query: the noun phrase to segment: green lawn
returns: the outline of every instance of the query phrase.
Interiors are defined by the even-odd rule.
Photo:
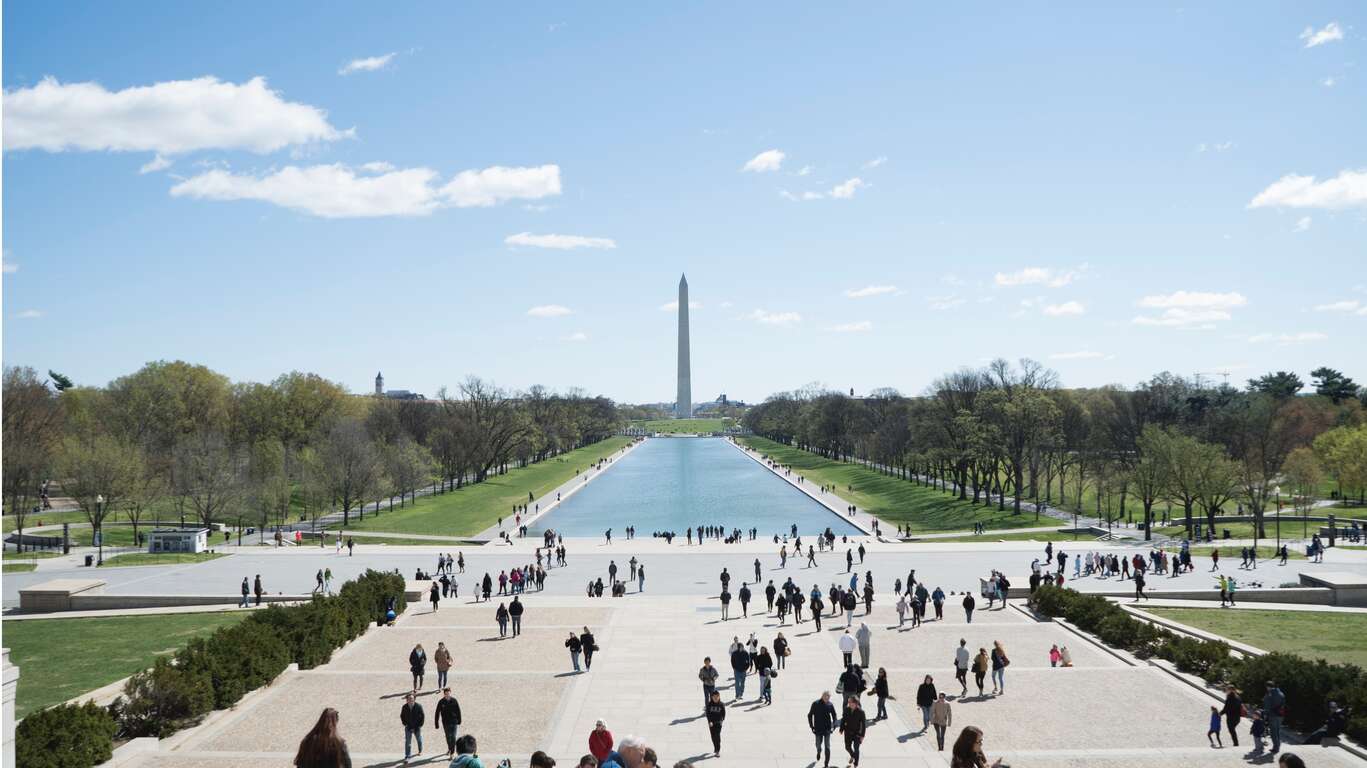
[[[638,421],[631,422],[629,426],[642,428],[648,431],[672,434],[685,434],[708,433],[722,431],[733,424],[733,420],[728,418],[692,418],[688,419],[661,419]]]
[[[227,556],[223,553],[202,552],[198,553],[158,553],[139,552],[121,554],[104,558],[102,567],[115,567],[157,565],[167,565],[203,562]]]
[[[1001,534],[988,533],[981,535],[973,535],[938,538],[930,538],[917,541],[917,543],[989,543],[999,541],[1038,541],[1042,542],[1051,541],[1096,541],[1097,537],[1087,534],[1079,534],[1065,533],[1055,529],[1045,529],[1038,532],[1025,532]]]
[[[108,547],[125,547],[134,546],[132,526],[117,525],[119,526],[106,526],[103,530],[103,546]],[[81,528],[73,527],[70,531],[72,546],[94,546],[94,529],[89,527]],[[139,525],[139,533],[146,535],[152,530],[152,526]]]
[[[1222,610],[1218,608],[1143,608],[1157,615],[1266,650],[1293,653],[1308,658],[1367,666],[1367,645],[1361,641],[1367,636],[1367,614],[1311,611],[1239,610]]]
[[[608,457],[633,440],[629,437],[614,436],[589,446],[525,467],[511,470],[505,475],[489,477],[486,481],[436,496],[422,497],[406,508],[383,512],[378,515],[367,513],[363,522],[352,512],[352,523],[346,532],[368,530],[435,535],[462,536],[473,535],[497,523],[499,517],[510,518],[513,504],[526,503],[529,492],[538,497],[553,490],[599,459]]]
[[[397,537],[366,536],[363,532],[349,531],[344,535],[354,537],[355,544],[402,546],[426,546],[447,547],[482,546],[484,542],[459,539],[447,541]]]
[[[1281,520],[1281,535],[1282,539],[1303,538],[1303,532],[1307,531],[1311,535],[1317,533],[1321,524],[1311,521],[1305,524],[1298,518],[1293,518],[1289,514]],[[1252,539],[1254,535],[1254,524],[1250,522],[1217,522],[1216,529],[1217,542],[1223,535],[1224,530],[1229,529],[1232,538]],[[1172,518],[1179,523],[1172,525],[1156,527],[1155,532],[1180,538],[1184,535],[1185,527],[1180,522],[1180,518]],[[1265,520],[1264,529],[1267,535],[1262,539],[1275,539],[1277,535],[1276,517],[1270,515]],[[1198,519],[1202,522],[1202,538],[1204,540],[1205,522],[1203,517]]]
[[[88,519],[82,510],[67,510],[65,511],[48,511],[35,514],[31,513],[25,516],[25,530],[40,525],[49,525],[65,523],[87,523]],[[0,529],[7,533],[13,531],[17,528],[17,518],[9,513],[0,518]],[[116,514],[112,513],[109,517],[111,522]]]
[[[998,512],[995,506],[976,505],[953,496],[909,481],[882,474],[861,464],[839,462],[759,437],[746,437],[738,439],[753,449],[795,469],[803,475],[808,483],[835,485],[839,495],[891,524],[911,523],[913,533],[971,529],[974,522],[982,522],[989,528],[1023,528],[1034,522],[1034,512],[1013,515],[1009,505],[1006,511]]]
[[[31,562],[27,563],[21,563],[7,562],[0,565],[0,572],[7,573],[17,573],[30,572],[36,569],[36,564]]]
[[[111,683],[151,666],[156,656],[173,652],[195,637],[242,620],[249,612],[174,614],[104,618],[46,619],[4,622],[5,645],[11,649],[12,662],[21,669],[18,691],[17,716],[22,717],[36,709],[58,703]]]

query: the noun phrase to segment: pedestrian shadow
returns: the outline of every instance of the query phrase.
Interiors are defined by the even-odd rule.
[[[705,715],[696,715],[696,716],[685,718],[677,718],[670,722],[669,726],[673,726],[691,723],[703,718]]]
[[[476,642],[496,642],[500,641],[509,640],[513,638],[513,636],[501,636],[499,637],[492,637],[478,638]]]
[[[715,756],[711,753],[702,753],[700,754],[684,758],[680,762],[686,763],[691,765],[704,760],[712,759]]]
[[[584,672],[580,671],[569,671],[554,675],[555,678],[560,678],[576,676],[584,674]]]

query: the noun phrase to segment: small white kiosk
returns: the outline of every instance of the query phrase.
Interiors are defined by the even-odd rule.
[[[150,533],[148,553],[176,553],[180,552],[193,553],[207,551],[208,529],[171,528],[173,529],[155,529]]]

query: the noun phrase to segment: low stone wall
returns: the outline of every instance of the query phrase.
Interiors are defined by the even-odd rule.
[[[236,605],[240,599],[240,595],[121,595],[102,594],[98,595],[73,595],[66,610],[79,611],[177,607],[211,605]],[[262,594],[261,603],[289,603],[306,602],[312,599],[312,595],[274,595]],[[255,596],[250,598],[255,604]]]
[[[1301,582],[1307,586],[1287,588],[1258,588],[1236,589],[1235,600],[1256,603],[1286,603],[1312,605],[1367,605],[1367,602],[1358,603],[1340,602],[1347,597],[1336,597],[1336,590],[1324,584],[1310,584],[1303,578]],[[1146,584],[1145,594],[1152,598],[1205,601],[1218,601],[1221,595],[1217,589],[1164,589],[1161,585],[1161,579],[1153,579]],[[1029,577],[1022,576],[1017,578],[1007,577],[1011,584],[1009,598],[1029,598]],[[1080,590],[1085,594],[1093,594],[1108,597],[1121,597],[1132,598],[1134,594],[1132,582],[1128,582],[1130,588],[1092,591]],[[1362,600],[1367,601],[1367,585],[1363,585]],[[987,580],[980,578],[980,584],[985,585]]]

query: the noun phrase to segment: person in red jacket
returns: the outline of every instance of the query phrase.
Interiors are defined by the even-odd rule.
[[[590,753],[601,763],[605,760],[611,752],[615,742],[612,734],[606,727],[605,722],[599,719],[590,735],[588,741]]]

